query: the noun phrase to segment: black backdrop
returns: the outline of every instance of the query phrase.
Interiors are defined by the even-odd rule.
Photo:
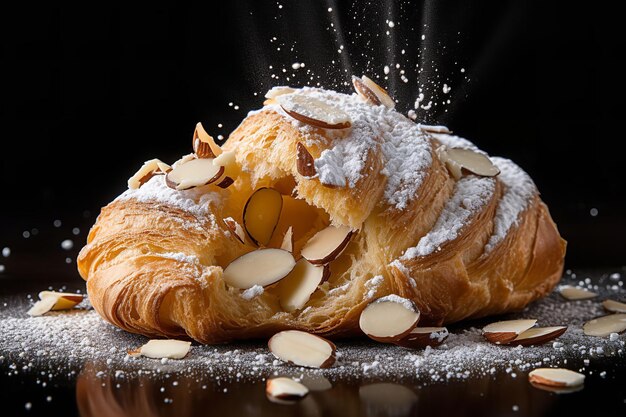
[[[418,119],[445,124],[493,154],[512,158],[532,175],[568,243],[568,267],[623,265],[626,243],[624,177],[621,155],[625,40],[621,15],[602,8],[578,8],[518,1],[277,1],[239,1],[207,2],[204,8],[180,8],[156,1],[145,7],[104,3],[87,7],[30,7],[0,12],[0,39],[2,63],[0,182],[0,247],[11,246],[12,256],[0,260],[6,267],[4,274],[41,276],[58,272],[75,274],[73,261],[99,208],[125,189],[126,180],[144,160],[155,157],[171,162],[188,150],[194,123],[202,120],[210,134],[227,136],[250,109],[259,108],[264,92],[274,84],[304,85],[308,81],[348,91],[344,83],[352,72],[384,77],[383,65],[392,66],[387,80],[381,80],[400,101],[399,110],[411,109],[419,88],[438,103],[429,110],[417,109]],[[60,241],[72,237],[77,243],[69,253],[60,248]],[[446,96],[440,91],[444,81],[453,88]],[[291,64],[304,61],[305,67],[294,70]],[[64,223],[59,229],[51,224],[56,218]],[[71,234],[72,227],[80,227],[78,237]]]

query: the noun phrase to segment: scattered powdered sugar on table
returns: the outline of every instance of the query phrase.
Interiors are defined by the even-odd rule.
[[[456,184],[452,196],[447,202],[432,230],[420,239],[417,246],[407,249],[401,259],[409,259],[421,256],[426,256],[440,249],[442,245],[455,239],[461,230],[465,226],[472,216],[479,212],[489,201],[495,191],[496,179],[488,177],[467,176],[459,180]]]
[[[527,207],[532,197],[538,193],[534,183],[528,174],[512,161],[508,159],[493,156],[492,161],[500,170],[498,177],[504,186],[504,191],[503,195],[499,201],[494,219],[494,229],[493,233],[485,247],[485,253],[489,253],[504,239],[508,231],[513,225],[517,225],[520,215]]]
[[[332,380],[373,377],[388,380],[412,378],[424,383],[463,379],[500,373],[512,377],[540,366],[559,366],[584,372],[592,365],[610,373],[624,358],[625,336],[601,337],[585,336],[582,331],[583,322],[605,314],[599,302],[607,298],[622,300],[626,297],[622,281],[611,280],[608,274],[592,279],[578,281],[574,273],[563,279],[564,283],[582,285],[599,293],[599,297],[591,300],[567,301],[555,292],[544,299],[534,303],[521,313],[450,326],[450,335],[440,347],[412,350],[393,345],[363,340],[337,342],[337,361],[330,369],[312,370],[293,366],[274,358],[263,342],[237,343],[213,346],[193,345],[186,359],[164,361],[126,355],[127,350],[143,345],[147,339],[121,330],[105,322],[92,310],[75,310],[64,312],[53,312],[41,317],[28,317],[25,312],[32,302],[24,296],[2,297],[4,307],[0,308],[0,371],[12,375],[33,372],[42,373],[41,380],[51,380],[75,374],[90,363],[99,364],[101,375],[149,375],[180,374],[192,376],[199,381],[210,379],[222,381],[261,380],[273,375],[293,373],[304,374],[322,374]],[[539,326],[569,325],[567,332],[555,341],[541,346],[515,347],[494,345],[483,339],[480,328],[496,319],[537,318]]]

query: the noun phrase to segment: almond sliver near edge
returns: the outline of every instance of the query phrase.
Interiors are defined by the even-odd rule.
[[[193,151],[197,153],[199,158],[215,158],[222,153],[221,147],[217,144],[212,136],[207,133],[203,126],[201,122],[197,122],[193,135],[192,142]],[[208,149],[206,146],[202,146],[201,143],[208,144]],[[202,155],[198,154],[198,148]]]
[[[559,337],[567,330],[567,326],[554,326],[552,327],[538,327],[529,329],[521,333],[513,340],[508,344],[513,345],[519,345],[523,346],[544,344]]]
[[[608,336],[612,333],[623,333],[626,329],[626,314],[620,313],[612,314],[591,320],[587,322],[583,325],[583,331],[585,335],[603,337]]]
[[[275,334],[268,342],[268,346],[272,354],[279,359],[300,366],[315,368],[326,368],[330,367],[334,364],[336,357],[336,347],[333,343],[326,339],[303,331],[295,330],[286,330]]]
[[[489,341],[496,344],[506,344],[518,337],[518,335],[531,328],[536,324],[537,320],[535,319],[521,319],[519,320],[513,320],[501,321],[489,324],[483,328],[483,336]]]
[[[276,99],[284,111],[290,116],[299,121],[312,126],[328,129],[344,129],[350,127],[351,123],[349,115],[338,107],[329,105],[315,98],[301,94],[280,95]]]
[[[608,300],[602,301],[602,304],[605,309],[606,310],[610,312],[619,313],[626,313],[626,303],[622,303],[614,300]]]
[[[585,289],[567,285],[559,287],[560,294],[565,298],[572,301],[577,300],[582,300],[596,297],[598,294],[594,292]]]
[[[191,342],[171,339],[153,339],[144,344],[139,350],[142,355],[149,358],[160,359],[164,358],[175,359],[181,359],[185,357],[190,350]]]

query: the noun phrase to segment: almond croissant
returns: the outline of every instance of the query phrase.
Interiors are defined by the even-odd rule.
[[[419,125],[389,107],[389,100],[376,100],[376,90],[349,95],[326,90],[282,88],[274,92],[261,110],[249,114],[220,149],[213,144],[202,151],[226,167],[215,175],[227,175],[207,185],[179,169],[176,179],[167,174],[172,168],[162,163],[152,171],[144,169],[134,188],[128,190],[103,209],[79,256],[78,267],[95,310],[106,320],[126,330],[152,337],[188,337],[202,343],[219,343],[236,339],[265,338],[283,329],[298,329],[333,337],[360,335],[358,316],[370,301],[392,293],[413,300],[421,312],[420,325],[439,325],[466,319],[519,310],[551,291],[561,276],[566,246],[529,176],[509,159],[488,158],[469,141],[452,135],[446,128]],[[281,302],[283,279],[264,287],[237,288],[228,284],[224,269],[243,255],[259,249],[240,231],[254,227],[243,222],[243,210],[254,191],[264,187],[276,190],[283,196],[278,220],[263,247],[280,248],[290,227],[294,261],[315,234],[330,225],[344,226],[353,231],[346,247],[325,264],[329,272],[299,308],[286,310]],[[207,136],[202,130],[194,135],[194,155],[185,158],[173,165],[174,169],[200,155],[200,144]],[[266,265],[257,264],[243,278],[252,282]],[[454,160],[451,149],[468,153],[470,160]],[[484,169],[471,164],[487,164],[488,173],[479,175]],[[190,176],[183,186],[180,175]]]

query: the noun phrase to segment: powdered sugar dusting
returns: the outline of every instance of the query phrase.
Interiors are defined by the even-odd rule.
[[[395,294],[391,294],[380,298],[375,301],[378,302],[391,302],[395,303],[400,304],[406,309],[412,311],[417,311],[413,302],[405,298],[399,296]]]
[[[533,196],[537,194],[537,190],[534,183],[528,174],[517,165],[508,159],[493,156],[492,161],[501,171],[498,177],[504,186],[504,193],[498,204],[494,220],[494,231],[485,248],[485,253],[491,252],[504,238],[511,227],[518,224],[520,213],[525,210]]]
[[[379,275],[377,275],[367,281],[366,280],[365,286],[368,290],[364,297],[367,299],[372,299],[376,294],[380,285],[384,280],[383,276]]]
[[[297,94],[284,94],[276,97],[276,101],[284,108],[309,118],[320,120],[328,124],[333,125],[345,123],[350,121],[349,117],[342,109],[335,106],[329,106],[322,102],[320,102],[311,96],[305,96]]]
[[[246,300],[250,300],[264,293],[264,288],[260,285],[257,284],[241,292],[241,297]]]
[[[199,260],[197,256],[193,255],[189,255],[182,253],[178,253],[169,252],[165,253],[161,253],[157,255],[164,258],[165,258],[177,260],[178,262],[182,262],[192,264],[198,264]]]
[[[348,114],[353,127],[342,132],[326,132],[332,139],[332,143],[315,161],[315,167],[321,182],[328,185],[354,188],[361,178],[372,173],[364,171],[369,152],[373,151],[375,156],[382,155],[383,170],[380,172],[388,178],[384,194],[385,202],[399,209],[405,208],[412,199],[417,198],[417,192],[432,161],[431,148],[428,135],[410,120],[401,114],[382,105],[375,106],[365,102],[356,94],[349,95],[332,91],[305,87],[294,94],[310,96],[326,104],[339,108]],[[282,114],[311,140],[315,140],[308,126],[290,117],[275,106],[271,107]]]
[[[346,291],[349,287],[351,283],[352,282],[348,282],[340,286],[333,288],[328,291],[328,294],[333,295],[342,292]]]
[[[409,259],[421,256],[426,256],[440,249],[443,244],[457,238],[459,233],[471,218],[482,209],[492,196],[495,191],[496,179],[487,177],[467,176],[457,182],[451,198],[449,199],[431,231],[420,239],[417,246],[407,249],[401,259]]]
[[[191,214],[200,219],[207,219],[211,221],[213,227],[217,227],[216,219],[209,209],[211,205],[217,205],[221,203],[221,197],[218,192],[207,190],[207,187],[198,187],[188,190],[175,190],[170,188],[165,184],[165,175],[156,175],[138,189],[129,189],[117,197],[115,201],[135,200],[141,202],[157,203],[177,208]]]

